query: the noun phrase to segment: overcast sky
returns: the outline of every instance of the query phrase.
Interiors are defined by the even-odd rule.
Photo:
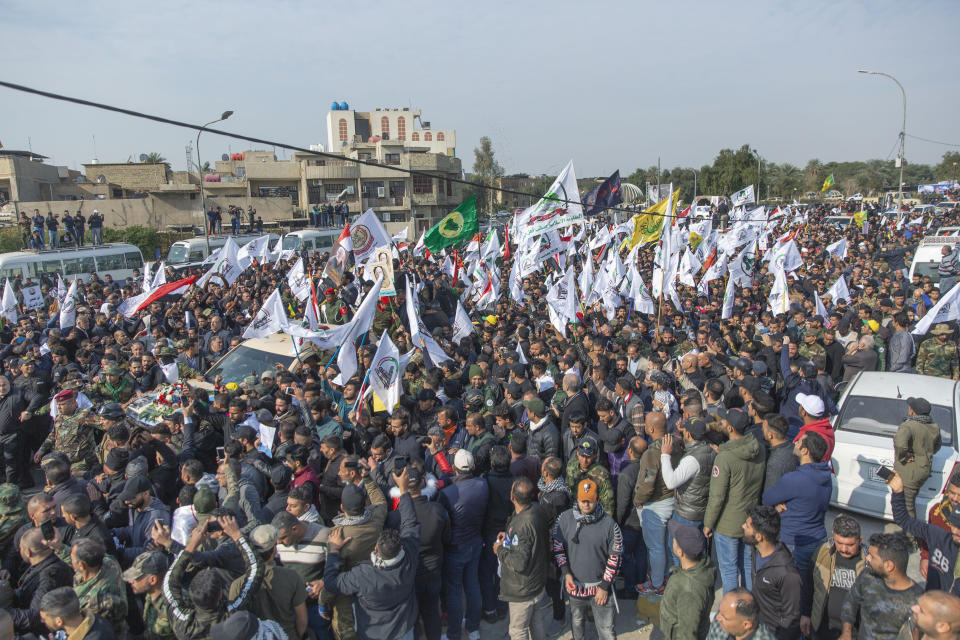
[[[113,2],[65,3],[42,0],[2,0],[3,35],[0,39],[4,80],[201,124],[232,108],[236,113],[223,127],[247,135],[303,146],[326,141],[325,115],[332,100],[343,100],[359,111],[391,106],[419,108],[435,128],[454,128],[458,137],[457,151],[469,172],[478,138],[488,135],[506,172],[557,173],[571,157],[581,177],[656,165],[658,156],[665,167],[709,164],[721,148],[751,144],[769,161],[803,164],[813,156],[823,161],[893,157],[902,115],[900,90],[887,78],[857,74],[861,67],[896,75],[908,92],[907,134],[960,145],[958,62],[960,58],[960,1],[877,1],[587,2],[339,2]],[[122,162],[148,152],[161,152],[177,170],[185,168],[185,145],[194,137],[185,130],[0,89],[0,142],[8,149],[32,149],[74,169],[96,157],[102,162]],[[949,147],[906,138],[907,161],[935,163]],[[251,146],[205,134],[201,144],[204,161]]]

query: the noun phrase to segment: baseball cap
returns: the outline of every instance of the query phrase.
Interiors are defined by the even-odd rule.
[[[578,449],[578,455],[581,455],[585,457],[596,457],[598,453],[598,446],[595,440],[589,437],[583,439],[580,443]]]
[[[267,409],[263,408],[257,410],[255,414],[258,422],[263,423],[269,423],[273,422],[274,418],[273,414]]]
[[[261,379],[276,379],[276,374],[275,370],[269,370],[269,369],[264,371],[261,375]]]
[[[196,513],[202,515],[209,514],[217,508],[218,504],[217,499],[213,492],[207,487],[200,487],[196,493],[193,500],[193,505]]]
[[[424,388],[419,391],[416,399],[419,401],[430,401],[436,399],[436,393],[431,389]]]
[[[577,484],[577,500],[598,500],[598,485],[593,479],[585,479]]]
[[[688,432],[694,440],[701,440],[706,434],[709,428],[705,419],[697,417],[696,417],[686,419],[680,426],[680,428]]]
[[[926,399],[917,397],[908,397],[907,402],[908,406],[916,413],[920,415],[929,415],[931,409],[931,405]]]
[[[124,487],[118,497],[122,501],[127,501],[132,499],[141,493],[152,490],[152,485],[149,479],[144,476],[135,476],[130,478],[125,482]]]
[[[796,397],[797,403],[810,415],[814,417],[821,417],[825,411],[825,407],[823,401],[819,396],[812,394],[808,394],[798,393]]]
[[[119,420],[123,418],[125,414],[122,406],[118,403],[111,402],[104,405],[99,411],[99,415],[109,420]]]
[[[465,449],[459,449],[454,456],[454,465],[457,470],[464,471],[469,471],[474,469],[474,455]]]
[[[343,488],[340,500],[344,513],[348,515],[358,515],[362,514],[365,500],[364,495],[364,491],[351,483],[349,483]]]
[[[944,518],[948,525],[953,527],[960,528],[960,508],[955,507],[947,512],[946,508],[942,511]]]
[[[546,408],[543,400],[538,397],[535,397],[523,402],[524,406],[533,414],[539,416],[545,416]]]
[[[166,556],[162,553],[158,551],[147,551],[138,555],[131,567],[123,572],[123,579],[127,582],[138,579],[145,575],[153,575],[162,576],[166,573],[168,566],[168,562]]]
[[[728,422],[736,428],[738,432],[742,432],[749,423],[749,416],[741,409],[736,408],[732,409],[728,409],[724,417]]]
[[[253,529],[250,536],[253,545],[259,552],[267,552],[271,550],[276,546],[277,542],[278,533],[276,528],[270,524],[262,524]]]
[[[706,544],[706,540],[700,528],[683,524],[676,520],[672,519],[668,521],[668,530],[684,554],[692,559],[698,557],[703,553]]]

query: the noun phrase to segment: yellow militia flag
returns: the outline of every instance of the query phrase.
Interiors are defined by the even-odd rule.
[[[867,218],[867,213],[864,209],[854,214],[853,219],[858,226],[862,228]]]
[[[632,249],[639,244],[643,244],[658,241],[662,230],[665,217],[672,215],[673,211],[667,211],[668,204],[676,202],[679,192],[679,188],[666,198],[662,200],[641,213],[634,215],[632,219],[634,226],[632,235],[627,244],[628,248]]]
[[[834,177],[831,173],[825,180],[821,189],[821,192],[823,192],[835,185]]]

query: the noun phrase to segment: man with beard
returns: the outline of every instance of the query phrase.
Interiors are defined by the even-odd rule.
[[[960,635],[960,598],[940,591],[929,591],[919,598],[918,603],[911,608],[913,626],[922,633],[921,640],[956,640]]]
[[[865,565],[860,524],[848,514],[839,514],[832,525],[833,539],[823,544],[816,553],[810,576],[811,588],[805,591],[802,605],[801,632],[804,637],[820,640],[836,640],[842,632],[841,609],[851,586]]]
[[[854,625],[859,624],[856,637],[860,639],[893,640],[897,637],[914,604],[923,592],[922,587],[911,580],[905,573],[912,544],[904,534],[877,533],[871,536],[866,560],[867,570],[862,572],[852,586],[842,609],[841,617],[843,624],[842,640],[851,640],[854,636]]]
[[[780,515],[773,506],[753,506],[743,527],[743,542],[752,548],[752,577],[753,593],[758,604],[760,618],[774,633],[778,640],[794,640],[800,636],[800,614],[801,582],[800,575],[788,549],[779,539],[780,529]]]
[[[119,540],[121,547],[121,556],[126,564],[132,563],[138,555],[146,550],[147,543],[151,540],[151,533],[155,520],[167,525],[171,524],[169,510],[160,500],[151,495],[152,485],[145,476],[135,476],[128,479],[119,498],[129,510],[129,526],[111,529],[111,533]]]

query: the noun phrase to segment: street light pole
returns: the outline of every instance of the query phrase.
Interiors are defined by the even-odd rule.
[[[905,137],[906,115],[906,109],[907,103],[905,90],[901,83],[893,76],[887,73],[860,69],[859,73],[884,76],[890,79],[897,84],[902,94],[903,104],[903,117],[902,126],[900,134],[900,146],[899,161],[900,167],[898,189],[898,215],[900,215],[902,210],[903,192],[903,172],[905,159],[904,158]]]
[[[209,229],[209,223],[207,219],[205,204],[204,179],[199,144],[200,136],[204,130],[211,125],[226,120],[235,113],[231,110],[227,110],[222,113],[220,118],[205,124],[198,132],[196,141],[198,174],[200,181],[201,209],[203,226],[204,228],[208,256],[210,252]]]

